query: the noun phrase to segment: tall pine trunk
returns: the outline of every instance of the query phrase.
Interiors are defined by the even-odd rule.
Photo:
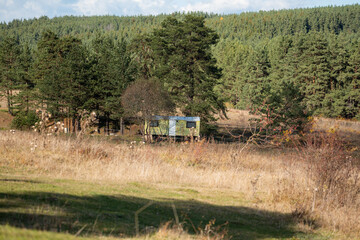
[[[12,98],[12,90],[6,90],[7,104],[8,111],[11,116],[14,116],[14,113],[12,107],[13,109]]]

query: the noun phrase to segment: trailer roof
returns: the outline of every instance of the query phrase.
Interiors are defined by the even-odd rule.
[[[153,115],[152,120],[177,120],[194,121],[200,121],[200,117],[191,117],[175,116],[154,116]]]

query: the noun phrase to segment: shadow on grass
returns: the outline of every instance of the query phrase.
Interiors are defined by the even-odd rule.
[[[0,193],[0,224],[9,224],[10,226],[56,232],[65,232],[87,236],[98,236],[131,237],[135,235],[134,213],[149,202],[149,199],[119,195],[109,196],[105,195],[83,196],[43,192],[27,192],[25,193]],[[204,229],[211,220],[216,219],[215,225],[227,224],[228,237],[235,239],[290,238],[300,233],[292,230],[291,216],[278,213],[265,211],[244,207],[221,206],[213,205],[193,200],[185,201],[181,200],[161,199],[139,214],[139,223],[140,231],[144,234],[146,229],[156,229],[163,224],[174,219],[173,209],[171,207],[171,202],[175,204],[180,221],[184,224],[184,228],[191,234],[198,232],[198,228]]]
[[[42,182],[32,180],[22,179],[0,179],[0,182],[15,182],[30,183],[40,183]]]

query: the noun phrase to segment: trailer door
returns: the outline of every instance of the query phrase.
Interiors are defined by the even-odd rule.
[[[176,136],[176,120],[172,119],[169,119],[169,136]]]

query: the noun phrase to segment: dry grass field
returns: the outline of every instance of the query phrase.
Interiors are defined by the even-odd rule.
[[[2,183],[1,206],[12,206],[11,199],[33,199],[32,194],[18,195],[13,192],[20,186],[6,185],[12,180],[26,183],[40,179],[52,182],[57,181],[70,181],[69,188],[87,183],[93,186],[100,184],[99,189],[115,185],[127,189],[132,186],[127,194],[140,199],[172,199],[178,201],[177,205],[196,206],[190,212],[194,211],[193,222],[200,215],[204,215],[208,212],[215,211],[215,219],[230,223],[228,235],[236,239],[272,239],[297,237],[291,239],[315,239],[314,234],[304,238],[299,235],[279,234],[270,226],[265,226],[260,232],[261,224],[273,222],[280,232],[287,232],[286,222],[291,222],[293,231],[330,236],[316,239],[360,239],[360,171],[359,153],[356,147],[339,141],[337,133],[312,134],[305,140],[306,144],[294,143],[293,147],[273,148],[265,148],[237,143],[229,144],[217,144],[204,141],[192,144],[174,143],[145,144],[140,142],[134,143],[116,143],[107,138],[95,138],[77,139],[66,136],[44,136],[29,132],[17,132],[1,131],[0,136],[0,164]],[[19,223],[10,217],[1,219],[2,224],[6,223],[19,227]],[[241,214],[248,214],[245,219],[239,220]],[[204,212],[196,213],[203,208],[209,208]],[[143,200],[138,208],[147,203]],[[4,208],[0,207],[0,211],[4,214]],[[203,222],[212,221],[210,217]],[[41,210],[37,210],[39,214],[44,214]],[[95,213],[93,221],[97,221]],[[254,218],[263,220],[250,220]],[[127,204],[133,203],[127,200]]]
[[[320,118],[318,117],[314,119],[314,130],[320,131],[325,130],[325,131],[333,128],[340,131],[349,132],[360,134],[360,122],[356,121],[336,119]],[[221,118],[216,122],[219,127],[242,128],[248,128],[250,123],[250,119],[258,117],[256,115],[252,115],[246,110],[228,109],[227,114],[228,119],[224,118]]]
[[[162,142],[154,144],[147,144],[140,142],[119,142],[119,137],[84,136],[80,139],[68,135],[50,136],[31,132],[9,131],[11,119],[5,111],[0,111],[0,122],[0,137],[0,239],[76,239],[80,236],[91,239],[96,238],[168,239],[360,239],[360,151],[359,146],[360,122],[323,119],[315,119],[314,131],[300,140],[292,137],[282,146],[259,146],[243,143],[216,143],[205,140],[195,143],[174,143]],[[231,109],[228,114],[229,119],[218,120],[218,125],[224,130],[249,127],[248,120],[253,117],[248,112]],[[142,236],[134,235],[134,213],[150,201],[157,203],[146,211],[140,225]],[[174,225],[174,216],[169,205],[174,203],[179,211],[181,226]],[[117,218],[120,211],[125,213]]]

